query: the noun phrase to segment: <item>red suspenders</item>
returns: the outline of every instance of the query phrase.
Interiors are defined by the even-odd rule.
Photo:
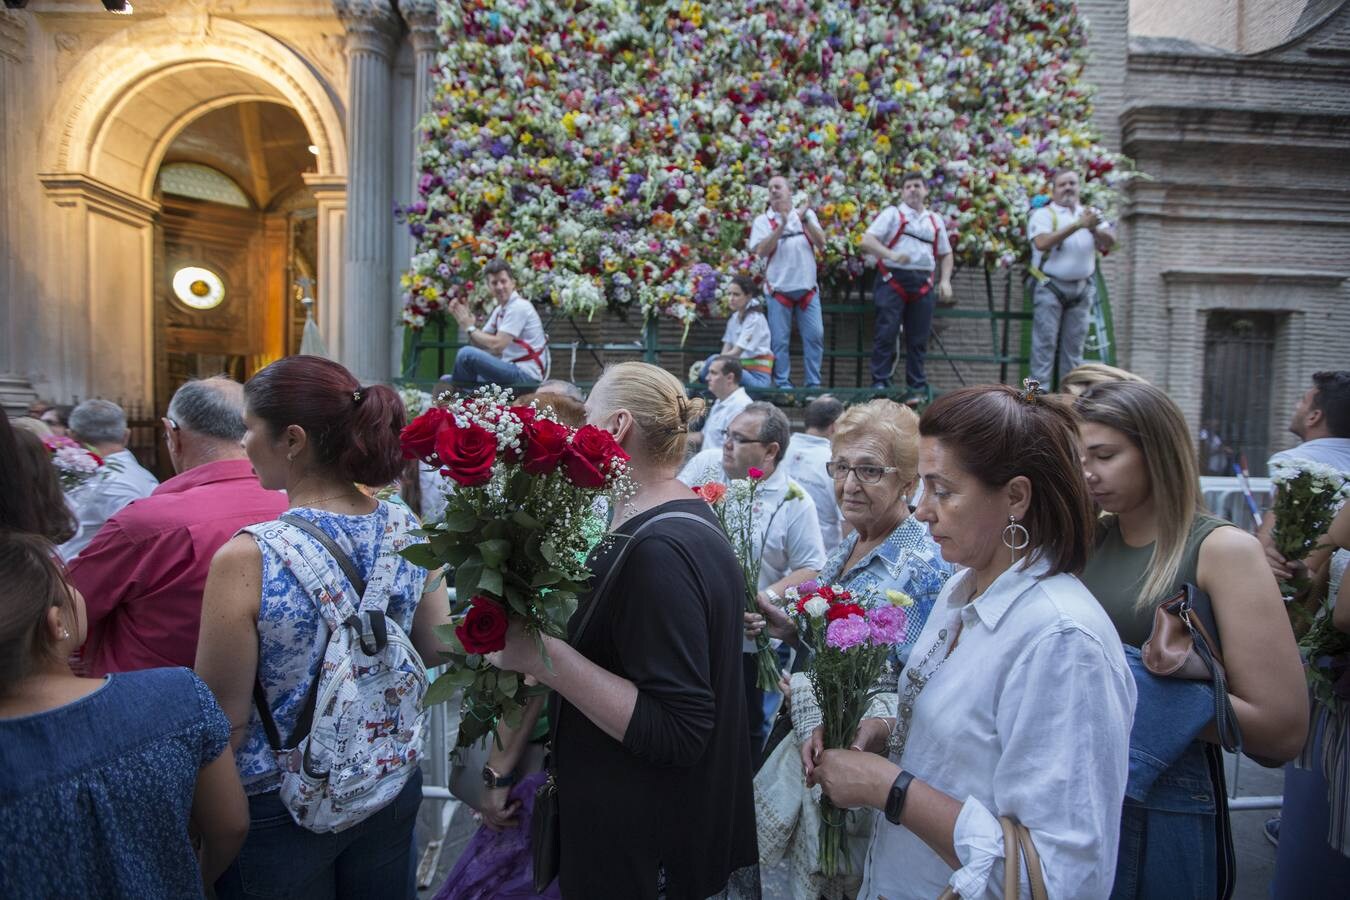
[[[900,296],[906,304],[919,300],[928,294],[933,286],[938,257],[939,223],[930,211],[929,216],[934,227],[933,246],[934,269],[930,271],[927,281],[915,291],[907,291],[895,277],[883,260],[878,259],[877,264],[881,278]],[[908,221],[897,206],[897,213],[900,219],[898,228],[894,236],[887,245],[887,249],[892,249],[900,242]]]

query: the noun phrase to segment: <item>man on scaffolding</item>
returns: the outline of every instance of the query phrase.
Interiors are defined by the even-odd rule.
[[[905,341],[906,404],[915,405],[928,399],[931,394],[926,377],[925,360],[937,299],[947,300],[953,295],[950,281],[954,259],[943,219],[925,208],[928,191],[924,174],[913,172],[906,174],[901,185],[901,205],[884,207],[862,236],[862,250],[876,258],[878,269],[874,298],[876,309],[875,334],[871,363],[872,388],[889,388],[896,355],[896,341],[903,322]]]
[[[1033,318],[1030,369],[1030,377],[1045,385],[1051,385],[1057,357],[1058,375],[1062,376],[1083,363],[1084,347],[1093,307],[1097,300],[1095,281],[1096,257],[1114,247],[1116,237],[1097,211],[1079,204],[1079,174],[1070,170],[1060,170],[1053,177],[1051,202],[1033,211],[1028,220],[1028,236],[1032,246],[1032,264],[1027,271],[1033,282]]]

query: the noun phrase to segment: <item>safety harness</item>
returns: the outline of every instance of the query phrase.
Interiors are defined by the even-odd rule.
[[[928,216],[933,226],[932,250],[935,268],[929,272],[926,282],[914,291],[908,290],[902,285],[882,259],[877,260],[878,270],[883,281],[906,303],[918,301],[928,294],[933,287],[938,254],[938,243],[940,232],[940,226],[936,216],[929,211]],[[897,206],[897,213],[899,217],[899,225],[893,237],[886,246],[888,250],[894,249],[906,232],[908,221],[903,211]],[[922,242],[926,239],[910,231],[908,235]]]

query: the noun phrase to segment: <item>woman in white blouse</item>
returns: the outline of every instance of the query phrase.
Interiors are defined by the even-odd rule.
[[[737,359],[741,367],[740,385],[749,388],[762,388],[770,386],[774,355],[771,349],[771,337],[762,294],[751,277],[742,275],[732,276],[726,287],[726,299],[731,311],[723,336],[721,355]],[[707,382],[710,366],[719,354],[710,355],[702,364],[696,364],[699,380]]]
[[[919,474],[926,488],[916,516],[927,524],[946,561],[967,567],[949,580],[917,640],[900,681],[898,719],[864,719],[851,749],[823,750],[819,730],[802,748],[804,771],[841,807],[871,806],[886,813],[875,820],[860,898],[935,898],[949,885],[963,898],[1002,898],[1004,845],[999,817],[1012,817],[1030,829],[1051,897],[1106,898],[1112,889],[1135,695],[1134,683],[1111,621],[1077,578],[1092,545],[1094,516],[1075,448],[1072,414],[1041,396],[999,385],[963,389],[935,400],[920,422]]]

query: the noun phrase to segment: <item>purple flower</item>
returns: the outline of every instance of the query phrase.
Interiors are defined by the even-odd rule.
[[[906,626],[907,617],[903,609],[892,605],[884,605],[871,610],[867,616],[867,622],[870,629],[871,641],[874,645],[889,645],[897,643],[903,638]]]
[[[578,188],[569,194],[568,198],[569,202],[575,205],[585,205],[589,203],[591,199],[590,192],[585,188]]]
[[[871,634],[866,618],[854,615],[841,618],[829,623],[826,633],[826,640],[827,646],[843,651],[865,644],[869,641]]]
[[[500,159],[508,154],[509,148],[505,142],[498,138],[493,140],[489,145],[488,149],[490,154],[496,159]]]
[[[626,180],[626,185],[623,196],[626,201],[635,200],[638,196],[639,191],[645,179],[644,175],[637,173],[629,175]]]

